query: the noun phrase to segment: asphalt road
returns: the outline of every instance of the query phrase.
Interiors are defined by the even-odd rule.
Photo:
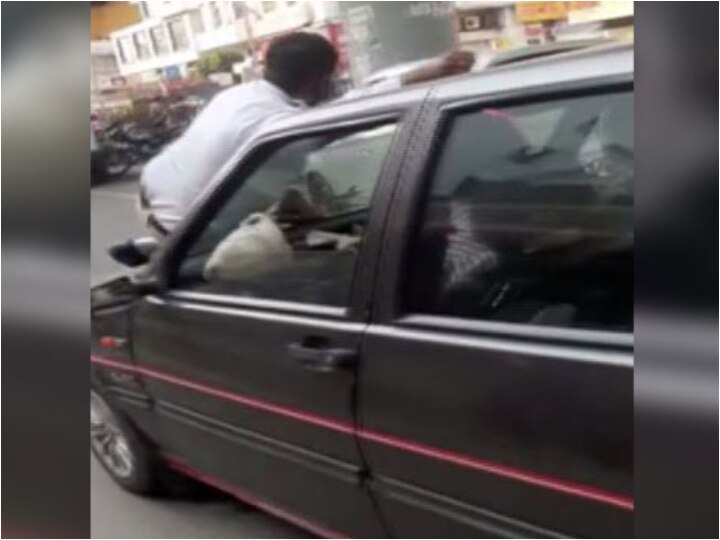
[[[137,210],[137,174],[132,174],[123,179],[112,182],[107,182],[92,188],[91,193],[91,280],[95,282],[124,271],[124,267],[110,258],[107,254],[107,246],[139,236],[147,236],[148,232],[143,225]]]
[[[123,491],[115,484],[96,461],[91,457],[91,533],[93,538],[309,538],[305,533],[272,517],[248,507],[220,494],[210,494],[190,500],[177,498],[173,499],[144,498]],[[124,179],[94,187],[91,192],[91,278],[94,283],[123,271],[123,267],[111,259],[105,252],[108,245],[147,234],[136,209],[137,175],[131,175]]]

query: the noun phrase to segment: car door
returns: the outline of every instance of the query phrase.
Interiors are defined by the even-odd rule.
[[[337,127],[321,126],[266,139],[251,152],[200,208],[167,254],[163,264],[167,286],[163,292],[145,297],[134,313],[133,332],[134,355],[163,426],[157,439],[170,463],[323,536],[339,537],[349,533],[370,537],[386,536],[362,480],[363,463],[355,440],[355,364],[367,317],[363,287],[355,285],[374,263],[371,228],[382,222],[387,208],[382,179],[393,177],[392,155],[403,145],[398,114]]]
[[[405,197],[396,197],[383,247],[373,320],[366,337],[360,380],[360,442],[370,468],[373,490],[393,535],[400,537],[534,537],[576,536],[625,537],[632,535],[633,303],[633,104],[631,83],[615,80],[590,86],[541,89],[529,95],[437,104],[433,114],[428,106],[424,128],[420,128],[401,184]]]

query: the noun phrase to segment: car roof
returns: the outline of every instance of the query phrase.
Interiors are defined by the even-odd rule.
[[[407,108],[426,99],[432,90],[433,100],[448,101],[468,99],[505,92],[528,90],[552,84],[572,83],[604,77],[621,76],[633,76],[633,44],[613,44],[607,46],[587,48],[500,66],[482,71],[447,78],[382,93],[366,95],[350,99],[340,99],[325,105],[305,110],[271,123],[258,133],[259,137],[281,132],[300,130],[311,126],[344,121],[360,120]]]
[[[364,79],[364,84],[374,84],[388,78],[402,75],[410,71],[427,63],[432,58],[425,58],[419,60],[397,64],[374,72]]]
[[[581,49],[526,60],[526,61],[499,66],[474,74],[457,78],[449,84],[439,83],[432,96],[439,100],[455,100],[507,92],[520,92],[544,86],[579,83],[606,77],[632,77],[634,73],[634,49],[632,44],[613,44],[601,47]]]
[[[487,63],[483,69],[486,69],[537,58],[590,47],[613,44],[612,41],[606,38],[597,38],[593,39],[578,39],[526,46],[499,52]]]

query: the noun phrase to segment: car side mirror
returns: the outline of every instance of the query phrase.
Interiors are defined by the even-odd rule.
[[[136,267],[144,265],[149,261],[152,254],[159,245],[159,241],[153,237],[143,237],[134,239],[109,247],[108,252],[113,259],[122,264],[129,267]]]

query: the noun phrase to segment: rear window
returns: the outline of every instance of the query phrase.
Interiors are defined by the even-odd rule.
[[[452,121],[438,160],[430,175],[428,190],[411,251],[406,306],[408,311],[472,319],[616,331],[632,330],[633,298],[633,201],[634,163],[633,98],[631,92],[574,98],[505,108],[488,108],[458,115]]]

